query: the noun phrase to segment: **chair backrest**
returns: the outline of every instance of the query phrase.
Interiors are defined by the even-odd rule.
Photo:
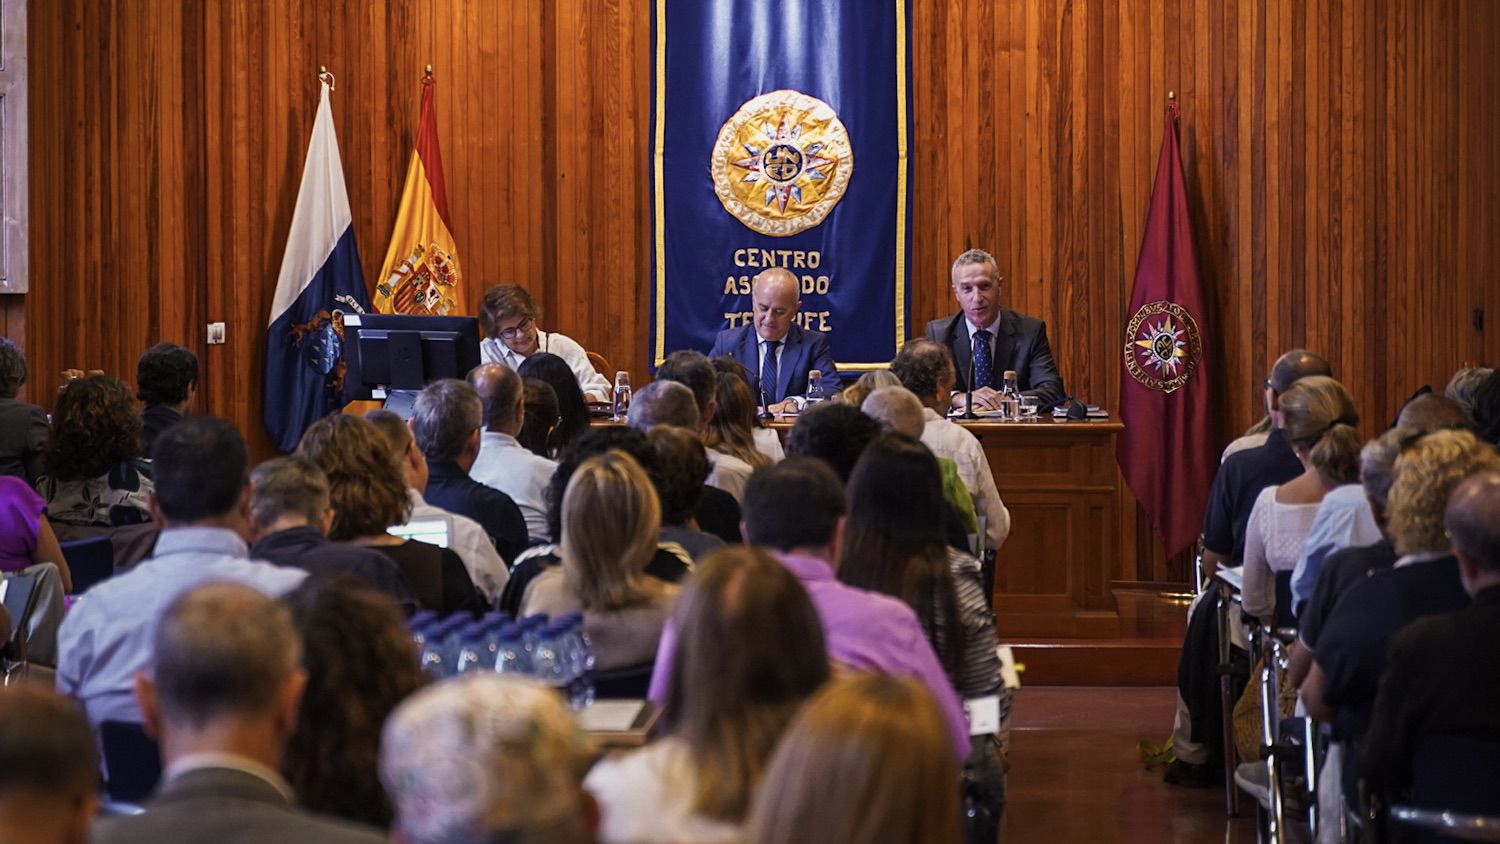
[[[640,665],[630,666],[596,672],[594,678],[595,696],[599,699],[646,699],[654,663],[645,663]]]
[[[587,357],[594,369],[612,383],[616,372],[609,360],[600,354],[592,351],[587,351]]]
[[[1418,739],[1413,749],[1411,779],[1410,804],[1417,809],[1434,809],[1457,813],[1500,816],[1500,740],[1465,735],[1429,735]]]
[[[160,749],[157,742],[147,735],[142,724],[118,721],[105,721],[100,724],[100,737],[106,772],[106,792],[112,800],[132,804],[140,804],[154,791],[161,777]]]
[[[29,621],[29,617],[35,605],[37,575],[33,573],[17,573],[4,575],[5,589],[3,604],[11,620],[11,627],[6,633],[6,641],[24,641],[24,637],[17,639],[16,635],[18,631],[25,629]]]
[[[1278,628],[1295,628],[1296,620],[1293,611],[1293,599],[1291,585],[1293,570],[1278,571],[1275,576],[1275,623]]]
[[[93,586],[113,576],[115,572],[113,543],[108,535],[93,538],[61,543],[60,547],[72,575],[73,595],[81,595]]]

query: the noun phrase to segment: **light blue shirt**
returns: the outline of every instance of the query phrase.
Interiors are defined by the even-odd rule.
[[[231,581],[247,585],[277,598],[298,586],[308,576],[305,570],[281,567],[250,559],[246,542],[234,532],[223,528],[187,527],[162,530],[153,555],[126,572],[96,585],[70,609],[58,633],[57,690],[79,701],[95,729],[105,719],[140,723],[143,719],[133,694],[134,676],[151,666],[156,623],[174,599],[194,586],[210,581]]]
[[[1382,534],[1375,520],[1362,486],[1358,484],[1347,484],[1334,489],[1325,495],[1319,506],[1312,525],[1303,542],[1300,556],[1293,571],[1291,586],[1294,609],[1300,614],[1301,607],[1312,597],[1323,561],[1329,554],[1344,548],[1370,546],[1381,540]]]
[[[512,436],[504,433],[485,430],[481,432],[481,445],[479,453],[469,473],[475,481],[499,490],[510,496],[520,510],[532,541],[552,542],[547,524],[547,502],[545,491],[557,466],[555,461],[537,455],[525,448]]]

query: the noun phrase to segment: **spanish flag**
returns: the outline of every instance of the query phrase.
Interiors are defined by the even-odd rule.
[[[425,315],[455,315],[463,313],[460,290],[461,272],[447,201],[433,98],[433,81],[430,71],[422,83],[420,123],[393,232],[374,296],[374,307],[378,312]]]

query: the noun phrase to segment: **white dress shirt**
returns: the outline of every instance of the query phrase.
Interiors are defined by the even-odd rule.
[[[977,438],[961,426],[945,419],[929,408],[924,408],[925,426],[920,439],[937,457],[950,459],[955,463],[960,477],[972,495],[976,513],[986,519],[986,547],[998,551],[1010,532],[1010,514],[1002,502],[994,481],[992,471]]]
[[[513,499],[521,511],[532,541],[552,542],[547,526],[547,504],[545,490],[557,466],[555,461],[537,455],[520,445],[514,437],[504,433],[485,430],[481,434],[480,451],[470,471],[470,476],[476,481],[506,493]]]
[[[585,350],[580,344],[565,335],[538,330],[538,352],[548,352],[561,358],[573,372],[580,388],[584,392],[586,400],[609,402],[612,397],[612,385],[606,376],[597,372],[588,358]],[[517,370],[526,357],[513,351],[498,338],[484,338],[480,344],[482,361],[486,363],[501,363]]]
[[[470,518],[427,503],[418,490],[408,487],[407,493],[412,509],[408,522],[426,520],[447,520],[449,525],[449,547],[461,558],[473,582],[491,605],[496,603],[508,580],[508,568],[496,549],[489,535],[479,523]]]

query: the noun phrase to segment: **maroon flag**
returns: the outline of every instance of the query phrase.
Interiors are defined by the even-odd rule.
[[[1117,442],[1117,457],[1123,476],[1171,554],[1189,546],[1198,536],[1216,465],[1212,439],[1209,385],[1202,332],[1205,309],[1192,241],[1187,197],[1177,140],[1177,108],[1175,100],[1169,107],[1124,336],[1120,416],[1125,428]]]

